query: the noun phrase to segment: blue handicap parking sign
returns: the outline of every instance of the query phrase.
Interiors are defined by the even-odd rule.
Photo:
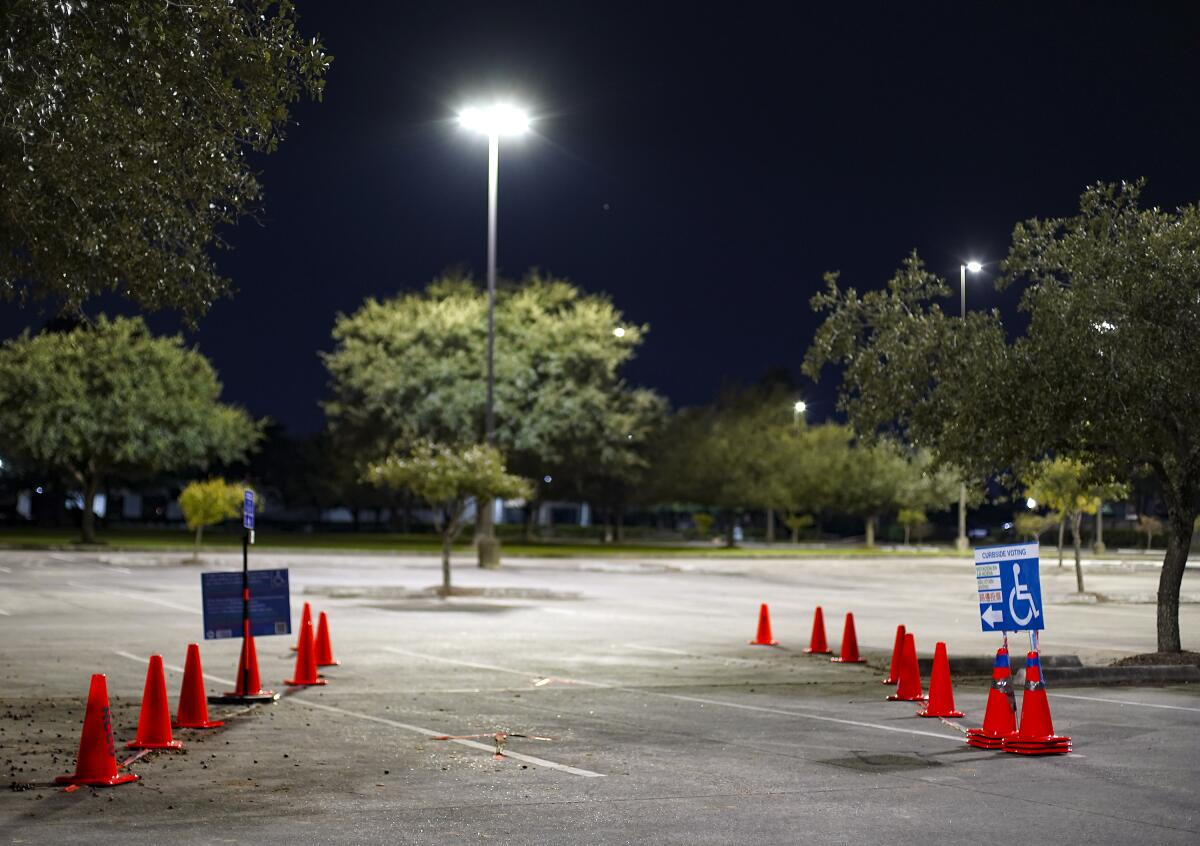
[[[975,569],[981,625],[983,631],[1020,631],[1043,630],[1045,625],[1039,577],[1040,546],[1036,543],[979,548],[975,550]]]
[[[244,490],[244,506],[243,511],[244,521],[244,529],[254,530],[255,526],[255,498],[253,490]]]
[[[201,573],[204,635],[206,639],[238,638],[242,636],[243,604],[242,591],[244,574],[239,571]],[[291,624],[288,570],[283,569],[249,571],[250,609],[251,633],[254,637],[291,634]]]

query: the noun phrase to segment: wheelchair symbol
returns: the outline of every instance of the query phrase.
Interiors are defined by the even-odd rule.
[[[1016,625],[1023,626],[1027,624],[1033,619],[1040,617],[1040,612],[1035,605],[1027,585],[1020,583],[1020,564],[1013,564],[1014,588],[1009,592],[1008,605],[1011,618]],[[1024,601],[1029,608],[1024,616],[1018,615],[1016,609],[1016,601]]]

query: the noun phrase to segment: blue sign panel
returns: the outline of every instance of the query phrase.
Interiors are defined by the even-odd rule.
[[[244,528],[250,530],[255,529],[255,499],[253,490],[244,490]]]
[[[1037,543],[979,548],[975,550],[975,565],[981,626],[983,631],[1020,631],[1043,630],[1045,623],[1041,596],[1039,571],[1040,549]]]
[[[205,639],[241,638],[242,634],[243,599],[242,594],[243,574],[239,571],[201,573],[201,580]],[[253,637],[291,634],[288,569],[269,570],[253,570],[249,572],[250,608],[250,627]]]

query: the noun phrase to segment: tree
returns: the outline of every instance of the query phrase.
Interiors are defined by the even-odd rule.
[[[451,590],[450,556],[453,543],[458,534],[468,499],[473,497],[477,501],[493,497],[519,497],[528,495],[530,486],[526,480],[506,472],[501,454],[495,448],[477,444],[460,448],[428,441],[419,441],[405,454],[393,455],[369,465],[365,477],[376,484],[393,488],[410,490],[434,508],[442,540],[442,597],[450,596]]]
[[[1061,526],[1063,521],[1061,515],[1050,513],[1044,515],[1026,511],[1017,514],[1014,518],[1014,527],[1018,536],[1030,541],[1037,541],[1044,532],[1056,526]],[[1061,565],[1061,536],[1060,538],[1060,567]]]
[[[0,111],[4,116],[0,145],[0,244],[0,299],[55,298],[64,309],[77,311],[90,296],[115,290],[146,308],[176,307],[195,318],[228,289],[207,250],[223,244],[217,229],[257,210],[263,192],[247,152],[270,153],[284,136],[290,105],[305,94],[320,100],[329,59],[320,40],[299,34],[295,9],[289,0],[199,0],[187,4],[137,0],[119,3],[16,0],[4,5],[4,49],[0,49]]]
[[[1095,472],[1081,461],[1067,458],[1053,458],[1029,466],[1025,473],[1026,494],[1030,498],[1049,507],[1060,515],[1060,520],[1070,525],[1072,534],[1077,586],[1079,593],[1085,591],[1081,564],[1081,522],[1084,514],[1096,514],[1104,499],[1125,496],[1125,486],[1111,481],[1095,481]],[[1060,551],[1061,547],[1061,525],[1060,521]]]
[[[911,469],[908,460],[899,446],[890,440],[882,439],[878,441],[857,443],[851,451],[841,482],[839,502],[836,508],[845,513],[862,518],[865,525],[865,546],[875,547],[875,534],[879,518],[894,511],[899,506],[905,488],[911,481]]]
[[[244,486],[230,483],[222,478],[212,478],[207,480],[190,482],[179,495],[178,502],[189,529],[195,531],[195,540],[192,560],[197,561],[204,528],[241,515],[244,499]]]
[[[186,348],[181,337],[154,338],[140,318],[100,318],[93,324],[62,333],[24,334],[0,345],[0,443],[38,467],[64,473],[82,488],[82,541],[95,542],[94,499],[107,474],[131,475],[206,467],[213,462],[228,462],[241,458],[259,441],[260,427],[242,410],[217,402],[222,388],[209,362],[196,350]]]
[[[590,456],[606,479],[623,479],[644,461],[637,455],[663,405],[655,394],[628,386],[619,372],[635,353],[649,327],[629,323],[607,297],[586,294],[569,282],[532,272],[519,284],[501,286],[496,305],[495,381],[496,444],[510,465],[541,479],[535,469],[578,465],[581,456]],[[486,294],[465,277],[447,276],[433,282],[424,292],[405,294],[387,301],[368,300],[353,316],[339,315],[333,331],[335,350],[321,356],[331,376],[331,398],[324,406],[336,437],[367,461],[379,460],[398,445],[402,450],[424,440],[460,447],[482,441],[486,386]]]
[[[908,508],[901,508],[898,513],[897,517],[897,521],[904,529],[904,543],[907,547],[910,543],[910,536],[913,529],[919,530],[928,524],[928,518],[925,512],[920,509]]]
[[[1200,506],[1200,333],[1200,208],[1188,205],[1173,212],[1138,207],[1141,184],[1098,185],[1083,192],[1078,216],[1017,224],[1000,285],[1024,284],[1019,307],[1029,318],[1028,329],[1010,337],[998,313],[970,313],[965,320],[946,315],[936,301],[951,295],[946,281],[927,271],[914,253],[883,290],[863,294],[839,287],[837,274],[827,274],[827,291],[814,298],[814,307],[828,313],[807,354],[805,369],[813,378],[829,362],[846,365],[840,403],[861,433],[900,429],[910,442],[931,448],[941,461],[964,468],[975,478],[1014,472],[1049,455],[1084,461],[1101,479],[1128,478],[1136,468],[1148,465],[1160,484],[1167,509],[1167,546],[1158,592],[1158,650],[1179,652],[1179,590]]]

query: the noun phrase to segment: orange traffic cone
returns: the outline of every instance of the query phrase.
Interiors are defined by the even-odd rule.
[[[56,777],[55,781],[61,784],[99,786],[114,786],[139,780],[139,776],[131,773],[118,773],[105,674],[94,674],[91,679],[75,773]]]
[[[923,701],[924,697],[917,657],[914,636],[910,633],[906,633],[900,666],[899,678],[896,692],[887,697],[887,701]]]
[[[304,623],[300,635],[300,639],[293,679],[285,680],[285,684],[296,686],[325,685],[327,680],[318,677],[314,648],[313,628],[311,618]]]
[[[204,682],[198,643],[190,643],[188,647],[176,719],[172,725],[176,728],[199,728],[204,729],[223,726],[223,721],[211,721],[209,717],[204,691]]]
[[[326,614],[323,610],[319,615],[319,621],[314,648],[317,667],[333,666],[341,664],[333,657]]]
[[[832,654],[832,651],[828,648],[824,623],[822,607],[818,606],[815,611],[812,633],[809,646],[803,650],[806,654]]]
[[[303,636],[304,627],[312,623],[312,615],[310,603],[306,601],[303,607],[301,620],[298,632],[297,644],[291,647],[291,651],[298,651],[300,647],[300,642]]]
[[[963,712],[955,710],[951,678],[946,645],[942,642],[937,642],[932,667],[930,689],[926,708],[916,715],[924,717],[960,718],[964,716]]]
[[[756,636],[755,639],[749,642],[750,645],[777,645],[777,641],[773,640],[769,615],[768,605],[764,602],[760,607],[760,611]]]
[[[1026,678],[1019,727],[1016,733],[1007,736],[1002,739],[1002,751],[1025,755],[1066,754],[1072,750],[1071,737],[1055,736],[1044,683],[1042,679],[1038,651],[1028,652],[1025,670]]]
[[[846,615],[842,640],[840,656],[831,658],[831,662],[840,663],[865,663],[865,659],[859,657],[853,614],[849,612]]]
[[[244,623],[243,640],[236,677],[235,690],[219,696],[208,696],[208,702],[215,704],[243,704],[253,702],[265,702],[277,700],[280,694],[262,688],[254,638],[249,632],[249,624]]]
[[[982,727],[968,729],[966,742],[973,747],[996,750],[1002,748],[1002,739],[1016,731],[1015,714],[1009,696],[1011,692],[1011,679],[1008,650],[1003,647],[997,651],[993,671],[993,679],[989,693]]]
[[[889,672],[887,676],[881,680],[881,683],[887,685],[896,685],[899,680],[899,671],[906,630],[903,624],[897,626]]]
[[[161,655],[150,655],[136,737],[134,740],[126,744],[126,748],[135,749],[181,749],[184,743],[173,739],[172,735],[163,664]]]

